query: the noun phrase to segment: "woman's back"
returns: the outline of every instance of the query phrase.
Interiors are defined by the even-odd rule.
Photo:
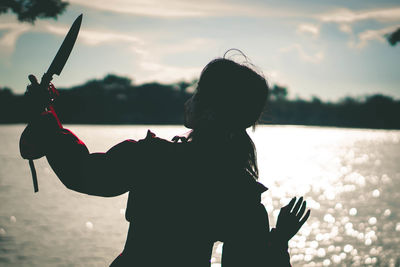
[[[255,216],[267,216],[260,203],[260,195],[264,188],[242,170],[234,166],[222,145],[215,144],[173,143],[161,139],[147,137],[146,141],[146,152],[140,166],[136,166],[132,163],[132,173],[135,177],[142,176],[140,185],[135,186],[130,193],[126,215],[127,219],[131,223],[126,245],[123,254],[127,261],[139,263],[143,266],[188,266],[189,261],[191,266],[209,266],[213,243],[217,241],[224,241],[229,242],[238,238],[243,239],[239,233],[243,227],[252,230],[260,219]],[[257,231],[260,237],[269,231],[268,217],[265,217]],[[243,244],[251,248],[252,244]],[[252,242],[256,242],[252,236]]]

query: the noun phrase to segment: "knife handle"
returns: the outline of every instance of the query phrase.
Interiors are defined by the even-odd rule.
[[[41,86],[45,86],[46,90],[48,86],[52,79],[52,74],[50,74],[46,72],[47,73],[44,73],[41,79],[41,83],[40,84]]]

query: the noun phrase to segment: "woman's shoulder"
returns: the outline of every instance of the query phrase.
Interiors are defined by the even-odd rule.
[[[241,201],[249,201],[249,203],[257,203],[261,201],[261,195],[269,189],[261,183],[252,176],[244,171],[241,171],[242,174],[235,177],[230,177],[235,179],[230,179],[225,183],[227,183],[227,187],[231,191],[237,196],[240,196]]]
[[[117,144],[110,149],[107,153],[131,153],[135,151],[145,153],[159,152],[166,151],[175,150],[179,148],[188,147],[184,144],[190,144],[185,137],[175,136],[171,141],[157,136],[156,134],[149,130],[148,130],[145,137],[141,139],[136,140],[132,139],[128,139]]]

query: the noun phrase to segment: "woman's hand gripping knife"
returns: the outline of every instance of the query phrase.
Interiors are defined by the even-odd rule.
[[[46,85],[42,85],[38,83],[36,77],[33,75],[29,75],[29,79],[31,83],[27,88],[24,99],[27,116],[28,124],[21,135],[19,145],[22,158],[29,160],[29,164],[32,175],[34,190],[34,192],[38,192],[38,185],[36,171],[34,165],[33,160],[45,156],[47,148],[50,143],[50,139],[53,133],[59,131],[62,127],[51,104],[54,99],[58,96],[58,92],[52,84]]]
[[[20,153],[22,158],[30,160],[37,159],[45,156],[48,144],[53,133],[60,130],[62,126],[51,104],[54,99],[58,96],[58,93],[54,86],[50,83],[48,87],[40,85],[34,75],[29,75],[29,79],[31,84],[27,86],[27,90],[24,96],[24,100],[27,113],[28,124],[21,135],[20,142]]]
[[[310,209],[304,214],[306,207],[306,201],[303,201],[303,197],[300,197],[296,204],[296,197],[294,197],[287,206],[282,207],[278,216],[276,227],[274,234],[274,238],[276,242],[281,244],[287,247],[287,242],[296,234],[309,217],[310,213]]]

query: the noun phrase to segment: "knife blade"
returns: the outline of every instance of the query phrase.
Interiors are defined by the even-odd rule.
[[[68,60],[70,54],[77,38],[80,28],[82,20],[82,13],[75,20],[67,34],[57,53],[47,71],[43,76],[40,84],[47,87],[49,82],[51,81],[54,74],[59,75],[63,69],[67,60]]]

